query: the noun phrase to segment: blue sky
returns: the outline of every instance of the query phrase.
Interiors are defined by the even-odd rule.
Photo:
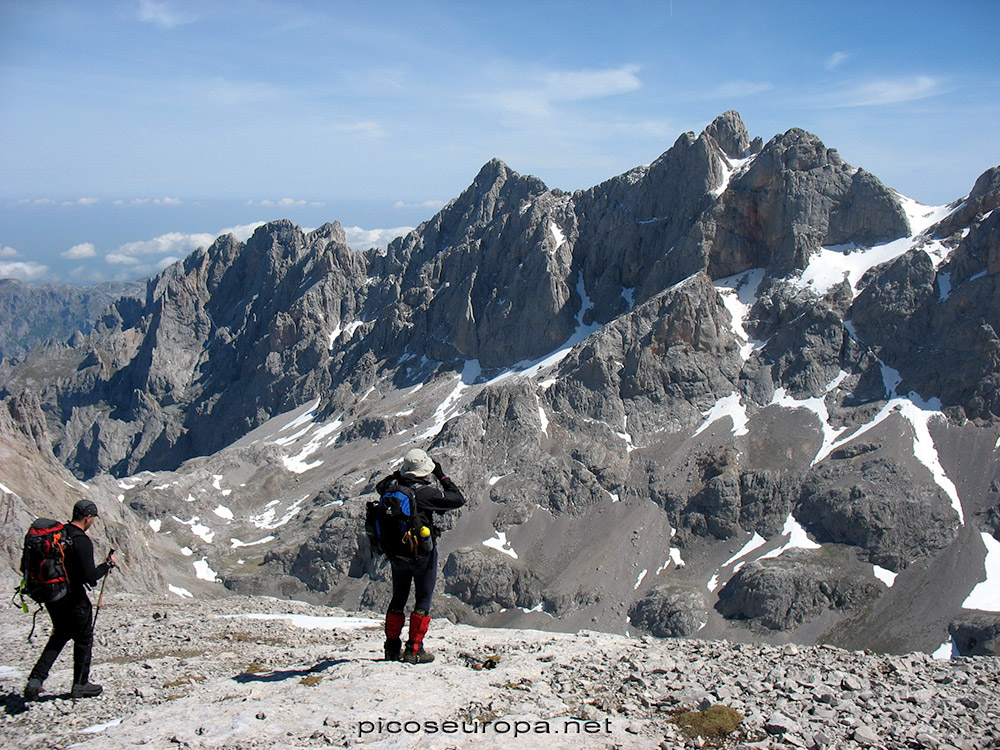
[[[228,229],[244,235],[255,222],[286,217],[307,228],[339,219],[358,246],[379,240],[379,231],[416,226],[469,185],[484,162],[498,156],[517,172],[536,175],[551,188],[584,189],[661,155],[686,130],[698,132],[725,109],[739,110],[751,134],[766,139],[795,126],[811,131],[846,158],[922,204],[938,205],[966,195],[981,172],[1000,163],[1000,2],[838,2],[702,0],[591,2],[505,0],[501,3],[427,1],[185,0],[0,1],[0,276],[81,284],[149,275]]]

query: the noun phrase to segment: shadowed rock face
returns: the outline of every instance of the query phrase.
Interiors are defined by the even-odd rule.
[[[914,481],[913,475],[903,467],[882,457],[869,455],[860,460],[834,459],[825,462],[811,473],[802,488],[796,516],[819,541],[850,544],[868,550],[870,562],[895,571],[903,570],[917,557],[940,552],[956,538],[959,519],[941,489]]]
[[[984,174],[968,199],[940,224],[915,239],[898,196],[809,133],[794,128],[767,141],[751,138],[736,112],[726,112],[700,134],[686,133],[655,161],[582,192],[562,193],[493,159],[439,214],[383,251],[351,252],[337,223],[306,233],[286,220],[262,226],[245,244],[225,236],[150,280],[143,299],[121,298],[71,342],[45,344],[17,362],[0,362],[7,427],[98,486],[99,492],[213,568],[228,588],[375,608],[385,605],[387,569],[367,553],[357,507],[408,446],[419,445],[443,458],[469,499],[465,509],[442,520],[443,597],[449,616],[500,625],[624,629],[627,623],[655,634],[729,638],[749,621],[756,637],[776,630],[815,642],[828,623],[871,616],[887,598],[870,565],[900,574],[971,582],[983,562],[962,552],[970,527],[961,525],[944,479],[951,481],[968,509],[963,522],[995,529],[995,420],[1000,414],[1000,330],[995,172]],[[935,649],[961,608],[961,596],[934,615],[924,606],[942,593],[930,585],[892,600],[914,648]],[[808,285],[801,273],[820,256],[862,261],[872,245],[902,238],[897,254],[862,277]],[[824,550],[757,560],[786,542],[795,521]],[[504,533],[518,558],[481,546]],[[724,563],[758,536],[767,547]],[[205,542],[192,529],[215,524],[216,542]]]
[[[757,626],[773,630],[789,630],[827,610],[860,609],[874,600],[882,593],[883,587],[845,559],[830,560],[831,553],[794,550],[773,559],[750,563],[741,569],[720,592],[716,609],[727,618],[750,620]]]
[[[700,591],[680,589],[668,586],[661,586],[652,590],[632,606],[629,613],[629,619],[632,624],[658,637],[679,637],[695,635],[703,624],[702,615],[705,608],[704,597]]]
[[[970,614],[957,621],[950,624],[948,630],[957,651],[964,656],[984,655],[989,656],[1000,656],[1000,618],[993,614]]]

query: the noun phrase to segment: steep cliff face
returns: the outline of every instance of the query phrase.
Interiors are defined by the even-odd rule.
[[[59,458],[82,477],[106,471],[122,476],[143,469],[174,468],[187,458],[216,451],[273,414],[289,409],[331,385],[327,367],[331,335],[342,320],[354,318],[365,276],[365,259],[348,249],[340,225],[327,225],[307,235],[289,222],[277,222],[261,228],[244,244],[227,235],[149,280],[141,306],[123,299],[98,321],[92,334],[77,338],[72,345],[34,352],[10,380],[9,389],[22,385],[39,389],[47,411],[52,415],[54,448]]]
[[[83,337],[38,349],[8,372],[9,393],[35,392],[56,456],[80,476],[128,476],[121,502],[181,544],[233,590],[307,596],[348,606],[384,607],[386,569],[368,556],[357,503],[408,446],[421,445],[446,461],[470,500],[462,515],[446,520],[441,550],[450,616],[477,622],[733,637],[788,632],[800,640],[928,649],[938,646],[975,585],[985,551],[977,529],[994,533],[1000,471],[996,463],[999,364],[997,170],[982,176],[968,198],[937,210],[919,206],[848,163],[815,136],[795,128],[766,142],[751,138],[736,112],[726,112],[700,134],[685,133],[659,159],[585,191],[563,194],[494,160],[439,214],[383,251],[351,252],[337,223],[307,234],[286,221],[263,226],[245,244],[227,236],[150,280],[144,301],[122,299]],[[886,636],[885,623],[905,622],[904,632]]]

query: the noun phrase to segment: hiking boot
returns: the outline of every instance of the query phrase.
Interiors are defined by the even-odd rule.
[[[28,680],[23,692],[24,699],[32,701],[37,700],[42,690],[42,681],[36,678],[32,678]]]
[[[73,684],[71,692],[71,696],[75,699],[99,696],[103,690],[102,686],[100,685],[88,682],[84,684]]]
[[[387,638],[384,645],[384,652],[385,660],[390,661],[399,661],[401,657],[402,645],[400,638]]]
[[[411,649],[408,648],[402,657],[402,661],[411,664],[420,664],[432,662],[435,658],[433,653],[425,650],[421,645],[415,652]]]

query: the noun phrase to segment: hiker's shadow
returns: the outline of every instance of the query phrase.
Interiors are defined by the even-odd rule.
[[[297,678],[306,678],[336,666],[351,662],[347,659],[332,660],[328,659],[319,662],[313,666],[300,669],[280,670],[253,672],[243,672],[231,679],[241,684],[256,682],[277,682]]]
[[[38,698],[31,701],[26,701],[20,693],[12,692],[8,692],[0,694],[0,704],[2,704],[4,713],[9,716],[15,716],[27,712],[32,704],[40,704],[56,700],[71,698],[69,694],[58,695],[54,694],[40,695]]]

